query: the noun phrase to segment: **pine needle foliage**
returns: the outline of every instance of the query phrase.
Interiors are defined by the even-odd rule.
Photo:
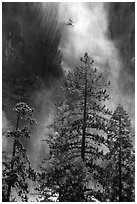
[[[32,125],[35,121],[32,117],[34,109],[29,107],[26,103],[22,102],[18,103],[14,109],[14,110],[17,116],[17,122],[15,130],[5,132],[5,137],[10,137],[13,141],[13,149],[11,154],[10,155],[5,151],[3,151],[3,166],[2,177],[3,175],[2,182],[2,200],[5,202],[10,202],[15,200],[15,198],[13,198],[12,194],[16,192],[19,197],[21,197],[22,201],[28,201],[27,193],[28,194],[29,193],[28,188],[28,179],[35,180],[36,176],[35,172],[31,167],[31,165],[27,155],[27,149],[24,148],[22,142],[21,143],[21,138],[30,138],[29,124],[21,128],[19,127],[21,120],[25,120],[28,123]]]
[[[114,112],[112,117],[110,120],[110,126],[108,130],[108,145],[109,151],[106,155],[106,158],[108,162],[108,164],[106,167],[106,177],[105,190],[106,198],[111,202],[131,202],[135,201],[135,194],[134,190],[135,186],[135,153],[133,145],[133,136],[131,128],[130,120],[128,115],[121,105],[118,105],[118,106]],[[104,176],[104,181],[105,179],[105,174]]]
[[[50,131],[49,138],[45,141],[49,143],[50,155],[48,163],[50,167],[48,168],[43,167],[48,162],[44,160],[41,170],[43,177],[39,179],[40,185],[38,191],[43,192],[40,197],[47,200],[47,194],[46,186],[43,187],[43,181],[51,191],[58,196],[59,201],[90,201],[86,193],[89,181],[94,177],[94,172],[98,170],[99,166],[97,160],[103,159],[103,151],[99,148],[106,144],[105,133],[107,129],[108,119],[110,117],[111,113],[106,107],[103,102],[109,99],[109,95],[106,93],[110,83],[105,84],[102,74],[98,73],[97,69],[93,67],[94,60],[93,62],[86,52],[84,57],[80,59],[80,65],[71,72],[68,72],[64,78],[63,84],[61,88],[64,93],[64,99],[59,100],[56,104],[56,111],[54,121],[49,127]],[[74,181],[74,187],[70,181],[69,183],[69,174],[66,173],[66,168],[72,175],[71,181]],[[93,187],[89,190],[93,193]],[[75,168],[75,173],[73,172],[72,168]],[[79,160],[81,164],[79,167]],[[81,171],[77,169],[82,168]],[[75,178],[77,174],[78,179]],[[43,195],[45,191],[46,195]],[[72,189],[72,191],[68,190]]]

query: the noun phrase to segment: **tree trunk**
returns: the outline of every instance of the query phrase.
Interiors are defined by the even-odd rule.
[[[14,166],[13,158],[15,157],[16,149],[16,138],[14,138],[13,150],[12,155],[12,159],[11,163],[12,161],[11,166],[11,172],[13,170]],[[12,183],[11,179],[8,184],[7,197],[6,202],[10,202],[10,198]],[[18,130],[19,122],[19,116],[18,114],[17,121],[16,130]]]
[[[121,176],[121,152],[119,152],[119,202],[122,202],[122,189]]]
[[[122,202],[122,187],[121,174],[121,169],[122,171],[121,166],[121,127],[120,129],[121,125],[121,121],[120,120],[119,134],[119,202]]]
[[[87,101],[87,71],[85,66],[85,85],[84,100],[84,105],[83,120],[83,127],[82,142],[81,156],[84,162],[85,158],[85,140],[86,126],[86,110],[87,112],[86,108],[87,109],[86,107],[87,103],[86,105]]]

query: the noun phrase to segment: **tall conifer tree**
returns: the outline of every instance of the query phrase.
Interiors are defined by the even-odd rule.
[[[134,190],[135,168],[135,157],[133,143],[133,135],[131,129],[130,121],[128,115],[121,105],[118,105],[111,119],[110,118],[110,123],[108,131],[108,143],[109,151],[106,155],[106,158],[108,162],[108,164],[106,167],[106,178],[107,182],[105,188],[106,198],[107,198],[112,202],[131,202],[135,200]]]
[[[66,77],[64,78],[64,82],[62,88],[64,92],[65,98],[57,103],[56,109],[57,109],[55,118],[53,123],[50,127],[52,130],[52,134],[50,134],[48,141],[49,146],[51,155],[50,162],[56,163],[58,160],[59,164],[54,165],[51,167],[57,169],[60,165],[60,168],[67,168],[70,170],[73,164],[82,159],[83,166],[83,170],[85,178],[83,178],[82,191],[81,195],[74,196],[74,192],[69,193],[70,199],[69,197],[68,201],[74,201],[75,196],[76,201],[87,201],[86,191],[88,186],[87,175],[89,176],[90,171],[90,181],[94,173],[98,167],[97,160],[103,157],[103,151],[100,150],[100,146],[105,145],[105,138],[103,133],[98,133],[102,130],[104,132],[107,130],[108,117],[111,113],[102,102],[109,98],[106,89],[110,84],[104,84],[102,74],[98,74],[97,69],[92,67],[94,62],[90,58],[86,52],[84,56],[81,60],[81,64],[71,72],[67,73]],[[58,182],[58,187],[61,179],[58,175],[56,182]],[[50,174],[49,178],[55,179],[56,177]],[[67,192],[69,189],[62,186],[62,190],[63,188]],[[82,170],[80,174],[80,171],[77,176],[81,177]],[[64,195],[64,201],[67,201],[65,194]],[[93,189],[94,188],[90,189],[93,195]],[[42,172],[46,171],[42,167]],[[81,185],[80,182],[76,184]],[[53,189],[55,187],[52,185]],[[77,166],[74,167],[77,169]]]
[[[21,138],[29,138],[30,136],[29,127],[28,125],[21,128],[19,127],[20,125],[21,120],[25,120],[29,122],[28,123],[32,124],[34,123],[34,119],[32,117],[34,109],[29,107],[26,103],[20,102],[21,103],[17,103],[16,107],[14,109],[17,115],[17,122],[15,130],[11,131],[7,131],[4,136],[11,137],[13,141],[13,149],[10,156],[6,151],[3,151],[3,175],[2,182],[3,186],[2,193],[2,200],[5,202],[10,202],[12,201],[12,197],[11,195],[16,192],[21,197],[22,201],[28,201],[28,196],[27,196],[29,192],[28,189],[28,181],[27,183],[28,178],[35,180],[36,175],[34,171],[31,167],[31,165],[27,155],[27,149],[24,148],[22,142],[21,143]]]

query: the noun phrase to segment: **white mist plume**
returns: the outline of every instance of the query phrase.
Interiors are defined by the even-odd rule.
[[[10,126],[10,122],[8,120],[4,111],[2,111],[2,127],[3,133],[10,129],[11,127]],[[7,138],[4,133],[2,136],[2,149],[5,150],[7,146]]]
[[[111,85],[109,90],[111,94],[112,100],[110,100],[106,103],[107,107],[113,110],[115,109],[117,104],[121,102],[119,97],[121,93],[120,92],[118,86],[119,72],[122,65],[119,53],[114,41],[109,38],[110,33],[109,28],[109,12],[108,14],[109,8],[107,3],[99,2],[91,2],[87,3],[83,2],[79,3],[75,3],[71,2],[72,3],[60,3],[59,12],[59,18],[60,22],[64,23],[65,28],[63,38],[60,46],[63,53],[63,65],[65,69],[73,69],[79,62],[80,57],[84,55],[85,52],[88,52],[89,56],[95,60],[95,65],[105,75],[106,79],[111,81]],[[65,26],[65,21],[66,23],[70,17],[74,23],[74,27],[70,26]]]
[[[7,119],[6,115],[4,111],[2,111],[2,129],[7,129],[8,128],[9,122]]]
[[[66,21],[67,23],[68,17],[72,19],[74,23],[74,29],[73,27],[69,28],[67,28],[67,34],[62,41],[61,46],[61,50],[62,48],[64,58],[68,58],[69,56],[73,56],[77,58],[83,54],[85,52],[89,52],[90,55],[98,62],[102,64],[103,63],[110,60],[111,56],[114,60],[114,57],[117,61],[117,51],[114,45],[111,40],[108,39],[108,17],[107,8],[104,3],[74,3],[70,2],[72,3],[61,3],[59,9],[59,15],[60,21],[64,22]]]
[[[65,28],[63,38],[60,46],[63,53],[64,68],[73,69],[80,58],[87,51],[91,57],[95,60],[96,64],[95,64],[98,68],[102,68],[101,71],[106,73],[109,75],[113,76],[112,80],[116,81],[119,75],[120,61],[118,57],[118,51],[115,46],[113,42],[109,39],[108,26],[109,25],[108,18],[108,9],[106,3],[97,3],[93,2],[87,3],[81,2],[83,3],[69,3],[60,3],[59,12],[59,16],[60,22],[67,22],[70,17],[74,23],[74,27],[69,26]]]
[[[47,125],[51,124],[53,122],[53,118],[54,106],[52,98],[52,91],[45,88],[44,89],[40,91],[35,93],[34,96],[35,102],[37,106],[37,103],[40,108],[39,110],[39,114],[37,117],[37,122],[36,126],[33,131],[30,140],[31,145],[32,143],[31,149],[31,153],[30,158],[34,168],[38,168],[37,167],[41,162],[44,157],[49,151],[49,149],[47,143],[42,140],[44,140],[48,138],[49,130],[47,127]],[[34,156],[35,154],[35,158]]]

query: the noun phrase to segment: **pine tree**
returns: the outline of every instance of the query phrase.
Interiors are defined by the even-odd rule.
[[[81,64],[73,72],[69,72],[66,79],[65,84],[66,93],[67,101],[70,110],[73,116],[75,115],[74,120],[70,125],[77,131],[77,126],[79,126],[79,133],[78,133],[81,138],[81,156],[84,161],[88,159],[91,154],[91,158],[100,156],[98,146],[104,143],[105,145],[105,139],[102,133],[99,135],[100,130],[106,132],[107,128],[108,117],[112,114],[106,107],[103,103],[103,101],[108,100],[109,96],[106,89],[108,88],[110,81],[108,84],[104,84],[103,78],[102,74],[98,73],[97,69],[93,67],[94,61],[90,59],[90,58],[86,52],[84,56],[81,60]]]
[[[46,139],[47,144],[48,143],[50,151],[49,157],[43,160],[43,164],[41,166],[41,170],[39,176],[39,181],[38,179],[39,186],[37,189],[41,201],[52,201],[54,197],[60,202],[71,202],[86,201],[86,199],[83,195],[84,188],[85,184],[88,180],[88,170],[84,164],[79,153],[76,148],[76,142],[79,147],[78,137],[76,141],[75,138],[77,135],[73,131],[68,122],[70,118],[68,106],[64,103],[60,103],[60,107],[56,111],[54,123],[48,126],[50,131],[48,139]]]
[[[34,171],[31,167],[30,161],[29,160],[27,156],[27,151],[23,146],[22,141],[21,143],[21,138],[30,138],[30,134],[28,125],[21,128],[19,128],[19,127],[21,120],[23,120],[28,121],[31,125],[34,124],[34,120],[35,121],[32,117],[32,116],[34,109],[29,107],[26,103],[20,102],[21,103],[17,103],[16,107],[14,109],[17,115],[17,122],[15,130],[11,131],[7,131],[4,136],[11,137],[13,140],[13,146],[12,155],[8,155],[4,150],[3,153],[3,175],[2,182],[3,188],[2,195],[2,199],[4,202],[8,202],[12,201],[12,192],[17,192],[18,196],[20,196],[23,202],[24,201],[28,201],[27,194],[29,193],[28,190],[28,186],[27,179],[29,178],[34,181],[36,176]]]
[[[132,138],[133,140],[133,135],[131,129],[130,121],[128,115],[121,105],[119,105],[114,112],[113,116],[110,120],[110,126],[108,130],[108,143],[109,151],[106,155],[106,158],[108,163],[106,167],[106,179],[107,181],[105,185],[105,191],[106,197],[109,201],[114,202],[131,202],[135,200],[134,190],[135,168],[135,159],[133,143]]]
[[[108,94],[106,93],[106,89],[109,85],[103,85],[103,80],[101,74],[97,74],[97,69],[93,67],[93,63],[87,53],[81,59],[81,65],[74,70],[74,72],[68,72],[65,78],[63,86],[61,87],[64,92],[65,98],[57,103],[56,108],[57,108],[55,117],[54,122],[50,127],[52,128],[52,132],[49,137],[48,142],[50,150],[51,156],[50,160],[55,164],[50,170],[52,173],[52,168],[55,169],[60,166],[59,170],[64,166],[64,169],[67,165],[71,170],[71,164],[78,159],[83,161],[84,166],[82,167],[86,169],[86,173],[88,176],[90,168],[90,179],[94,172],[99,166],[95,161],[103,156],[103,152],[98,148],[102,145],[105,145],[105,138],[103,133],[99,134],[100,130],[106,131],[107,127],[107,118],[103,116],[112,114],[106,107],[105,105],[102,105],[101,101],[104,101],[109,98]],[[85,177],[86,182],[83,182],[81,200],[79,195],[77,196],[73,196],[74,190],[72,195],[71,193],[69,200],[66,200],[65,194],[63,194],[64,198],[63,197],[64,201],[73,201],[72,197],[75,197],[76,201],[87,201],[86,191],[88,184],[86,174]],[[51,175],[47,177],[53,179],[57,178]],[[58,180],[55,181],[59,183],[61,178],[57,176]],[[68,192],[68,188],[62,187],[66,191]],[[90,189],[90,191],[93,195],[93,189]],[[42,173],[47,170],[42,169]],[[59,162],[58,166],[56,163],[57,160]],[[80,173],[77,175],[81,177]],[[59,173],[56,175],[62,174],[57,171]]]
[[[37,189],[39,197],[43,203],[44,202],[53,201],[53,199],[56,199],[56,201],[63,202],[82,202],[87,201],[83,194],[84,189],[84,185],[87,180],[87,170],[84,165],[82,161],[83,160],[75,160],[71,161],[71,163],[67,161],[67,158],[64,162],[52,158],[52,163],[50,159],[50,167],[46,168],[41,168],[41,172],[39,176],[39,185]]]

